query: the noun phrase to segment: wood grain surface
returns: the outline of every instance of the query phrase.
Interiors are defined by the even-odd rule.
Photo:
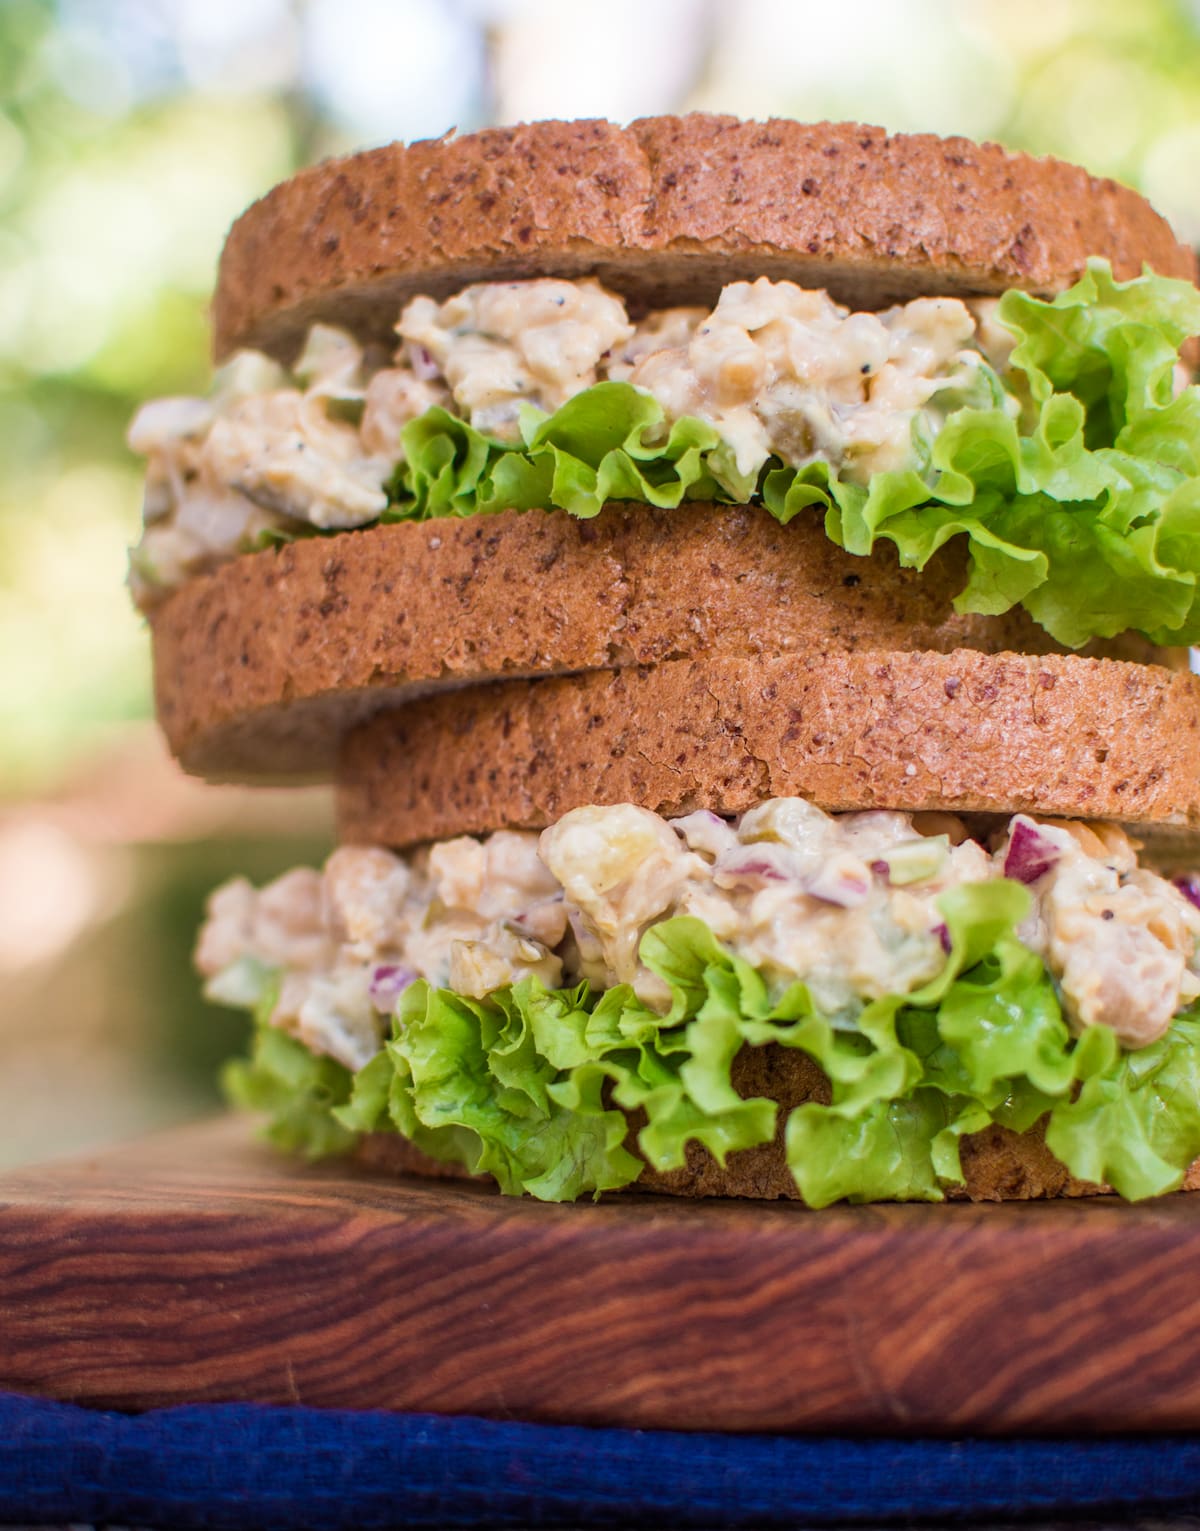
[[[1200,1197],[1173,1197],[1138,1207],[1106,1199],[1035,1204],[839,1207],[816,1213],[785,1204],[683,1203],[641,1195],[564,1208],[504,1199],[475,1185],[389,1180],[339,1165],[297,1165],[254,1143],[246,1121],[221,1119],[96,1156],[0,1176],[0,1388],[131,1410],[190,1401],[235,1400],[470,1413],[502,1418],[687,1429],[966,1432],[1198,1429],[1200,1415]]]

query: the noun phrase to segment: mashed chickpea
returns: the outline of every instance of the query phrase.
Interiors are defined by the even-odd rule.
[[[826,1016],[849,1026],[872,999],[911,992],[938,975],[946,960],[946,931],[937,901],[951,887],[1022,873],[1014,859],[1032,834],[1040,848],[1028,881],[1034,909],[1020,934],[1054,976],[1070,1026],[1109,1025],[1128,1048],[1159,1038],[1179,1009],[1200,995],[1200,912],[1167,880],[1138,866],[1133,847],[1113,826],[1040,824],[1018,815],[991,853],[952,816],[873,812],[827,815],[800,798],[770,799],[733,822],[702,811],[672,822],[632,804],[578,808],[542,833],[500,832],[483,839],[460,837],[403,859],[379,848],[343,847],[322,872],[294,871],[257,893],[241,879],[214,894],[196,959],[216,993],[234,993],[240,964],[282,976],[274,1023],[355,1069],[380,1047],[398,993],[418,976],[473,998],[532,977],[550,989],[582,979],[599,991],[627,982],[649,1006],[665,1011],[670,994],[638,960],[639,939],[652,924],[684,914],[699,918],[731,951],[757,969],[778,993],[800,979]]]
[[[852,312],[820,292],[764,278],[727,285],[714,308],[682,307],[656,311],[634,324],[622,299],[591,279],[474,283],[443,302],[419,295],[406,304],[396,327],[401,342],[390,366],[368,356],[351,335],[316,324],[291,379],[267,356],[244,352],[218,376],[212,398],[161,399],[143,407],[130,428],[130,445],[147,457],[145,531],[131,562],[135,597],[146,607],[183,581],[249,550],[272,532],[349,529],[376,521],[388,506],[388,481],[403,456],[403,428],[432,409],[444,408],[500,442],[519,443],[522,408],[551,413],[597,382],[625,382],[655,397],[669,422],[688,415],[711,424],[727,447],[729,490],[748,492],[771,456],[795,468],[820,460],[854,483],[912,461],[915,431],[931,438],[985,361],[981,345],[1000,360],[1004,334],[985,307],[979,319],[958,299],[924,298],[880,313]]]

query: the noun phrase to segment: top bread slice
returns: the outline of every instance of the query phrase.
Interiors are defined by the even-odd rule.
[[[1136,192],[1071,165],[956,138],[888,134],[880,128],[850,123],[744,122],[732,117],[695,114],[644,119],[623,129],[605,121],[542,122],[403,146],[393,145],[318,165],[279,185],[235,222],[222,255],[213,309],[215,355],[255,346],[289,362],[315,319],[343,325],[368,338],[387,338],[403,303],[418,292],[440,297],[473,281],[592,275],[639,307],[714,301],[724,283],[763,275],[827,288],[837,301],[872,309],[921,295],[979,295],[1017,287],[1048,296],[1073,282],[1090,256],[1106,257],[1122,280],[1148,264],[1163,275],[1194,279],[1195,256]]]

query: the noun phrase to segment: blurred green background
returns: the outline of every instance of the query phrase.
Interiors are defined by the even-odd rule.
[[[371,144],[542,116],[611,116],[702,108],[753,116],[850,117],[898,129],[964,133],[1078,161],[1143,188],[1184,237],[1200,243],[1200,0],[689,0],[39,0],[0,0],[0,1045],[0,1164],[80,1148],[212,1108],[216,1061],[239,1044],[240,1022],[200,1002],[187,953],[207,889],[235,870],[263,878],[328,846],[330,809],[322,792],[258,794],[186,783],[165,759],[150,722],[146,631],[123,591],[126,546],[138,535],[140,472],[122,441],[128,418],[146,396],[204,389],[208,369],[206,307],[223,234],[244,206],[303,162]]]

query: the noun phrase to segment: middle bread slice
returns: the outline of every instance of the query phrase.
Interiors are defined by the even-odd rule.
[[[431,692],[513,678],[604,672],[720,653],[748,660],[765,655],[822,661],[835,654],[974,651],[1067,654],[1022,606],[998,616],[959,613],[953,604],[968,575],[962,538],[938,552],[923,571],[902,568],[890,546],[865,557],[848,554],[826,536],[819,516],[782,525],[762,508],[692,503],[670,510],[610,504],[596,520],[579,521],[563,512],[518,512],[382,526],[342,538],[304,541],[248,555],[191,580],[152,614],[157,712],[172,748],[186,768],[199,774],[247,779],[330,771],[341,735],[370,715]],[[1179,651],[1157,650],[1136,634],[1089,644],[1085,655],[1179,664]],[[432,716],[454,718],[461,704],[453,701]],[[843,687],[862,667],[842,670]]]
[[[670,818],[701,809],[734,816],[772,797],[802,797],[826,811],[884,809],[1101,818],[1177,833],[1200,827],[1200,677],[1155,664],[1048,654],[913,651],[869,646],[851,651],[808,647],[799,653],[697,657],[654,666],[477,687],[431,697],[379,716],[346,736],[337,782],[342,840],[401,848],[424,841],[507,828],[542,829],[576,807],[631,802]]]

